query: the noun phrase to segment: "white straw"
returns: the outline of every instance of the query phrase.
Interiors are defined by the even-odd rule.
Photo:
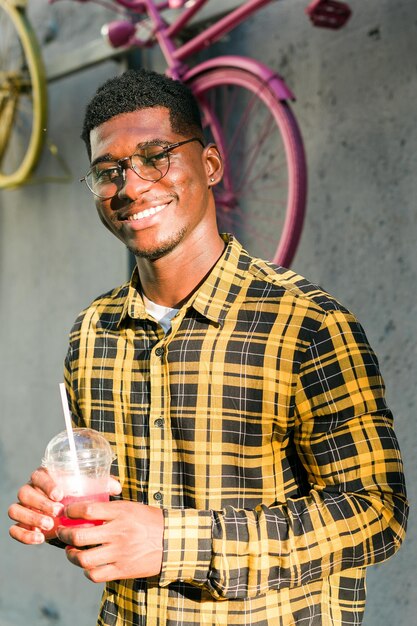
[[[74,470],[78,478],[80,477],[79,465],[76,450],[74,436],[72,425],[70,412],[64,382],[59,384],[62,405],[65,421],[68,438],[69,445],[71,458]]]

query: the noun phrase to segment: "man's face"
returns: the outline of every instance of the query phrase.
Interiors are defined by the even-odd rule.
[[[96,205],[100,218],[106,227],[122,241],[138,257],[155,259],[165,255],[189,239],[201,243],[209,229],[217,232],[213,194],[210,189],[210,178],[221,179],[221,162],[216,148],[212,146],[204,149],[199,142],[190,142],[170,152],[170,167],[168,173],[160,180],[156,182],[142,180],[133,170],[127,168],[125,184],[118,195],[110,199],[96,198]],[[114,161],[131,155],[145,142],[159,142],[166,145],[190,138],[175,133],[171,127],[168,109],[161,107],[144,109],[114,117],[91,131],[92,163],[103,156]]]

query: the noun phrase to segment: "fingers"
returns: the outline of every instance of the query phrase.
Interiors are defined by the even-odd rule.
[[[8,512],[9,516],[16,524],[10,528],[9,533],[12,538],[22,543],[29,544],[42,544],[45,540],[56,536],[55,529],[56,517],[62,515],[64,508],[60,501],[63,497],[62,489],[57,486],[45,468],[41,467],[33,472],[28,483],[22,486],[18,492],[18,501],[10,506]],[[68,516],[74,518],[82,518],[88,520],[112,520],[111,512],[106,508],[103,509],[100,505],[84,504],[75,504],[68,507]],[[109,491],[111,495],[119,495],[122,487],[116,478],[112,477],[109,480]],[[90,545],[100,543],[98,539],[93,540],[89,539],[86,544],[81,543],[76,545]],[[65,537],[61,539],[67,543],[74,543]]]
[[[29,509],[35,509],[39,512],[53,517],[59,514],[63,509],[63,505],[59,502],[53,501],[42,491],[38,488],[36,488],[30,484],[26,484],[18,490],[18,502],[22,507],[26,507]],[[25,522],[25,520],[11,516],[11,517],[17,521]]]
[[[79,550],[73,546],[66,547],[66,554],[69,561],[73,564],[83,569],[86,577],[93,582],[98,583],[116,579],[120,577],[119,571],[114,563],[109,550],[103,546],[86,550]]]
[[[93,547],[87,550],[81,550],[72,545],[66,547],[65,550],[68,560],[75,565],[86,570],[97,568],[110,563],[110,561],[114,561],[110,554],[108,549],[104,546]]]
[[[36,544],[43,543],[45,539],[52,538],[55,534],[54,527],[55,519],[40,512],[24,506],[18,503],[14,503],[9,507],[8,514],[11,519],[17,523],[9,528],[9,534],[12,538],[22,543],[29,544]],[[59,505],[61,510],[63,509],[62,505]]]
[[[62,500],[64,495],[61,488],[57,486],[45,468],[41,467],[35,470],[32,474],[29,484],[38,490],[39,490],[48,496],[51,500],[58,501]]]
[[[95,583],[101,583],[113,580],[116,580],[120,578],[119,570],[113,565],[104,565],[97,568],[92,569],[88,570],[84,570],[84,575],[90,580]]]
[[[39,529],[35,528],[28,528],[20,524],[16,524],[11,526],[9,530],[9,535],[14,539],[19,542],[23,544],[30,545],[37,545],[41,544],[45,542],[45,536]]]
[[[135,502],[114,501],[105,503],[95,502],[72,503],[66,507],[65,514],[69,517],[90,520],[90,525],[85,524],[71,527],[59,526],[56,533],[59,539],[67,544],[67,557],[73,564],[83,569],[90,580],[97,582],[128,578],[141,578],[156,575],[161,571],[163,548],[163,513],[160,509]],[[91,520],[104,519],[104,524],[92,527]]]
[[[48,537],[54,526],[54,518],[63,512],[63,505],[58,501],[62,495],[52,479],[44,468],[37,468],[32,474],[29,482],[21,487],[18,492],[18,502],[12,504],[8,510],[8,515],[16,524],[10,528],[9,533],[12,538],[22,543],[29,544],[39,544],[45,541],[44,532]]]
[[[56,533],[58,538],[63,542],[75,548],[102,544],[108,540],[108,532],[104,525],[96,526],[86,524],[78,525],[73,527],[59,526]]]
[[[109,521],[117,517],[118,512],[114,502],[96,502],[82,501],[80,502],[74,502],[66,506],[65,511],[66,516],[73,519],[82,519],[94,521]]]
[[[82,547],[107,543],[111,538],[111,533],[106,524],[96,525],[88,524],[88,521],[95,522],[100,521],[104,521],[108,522],[116,518],[118,514],[118,510],[114,502],[91,502],[86,501],[71,503],[65,507],[65,516],[71,519],[78,519],[85,520],[86,524],[78,524],[75,526],[59,526],[56,532],[57,536],[60,540],[68,545],[76,547]]]
[[[45,530],[51,530],[54,524],[52,517],[44,515],[32,509],[27,508],[18,503],[14,503],[9,507],[8,514],[11,519],[28,528],[32,528],[36,527]]]
[[[109,494],[113,496],[120,495],[122,491],[122,487],[119,481],[114,477],[110,477],[109,480],[108,486],[109,490]]]

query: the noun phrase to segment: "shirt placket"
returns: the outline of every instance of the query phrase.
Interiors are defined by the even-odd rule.
[[[162,507],[169,506],[170,494],[170,470],[171,453],[169,443],[169,410],[170,406],[169,395],[168,348],[168,343],[165,337],[155,344],[150,355],[150,383],[151,387],[149,421],[149,482],[148,486],[149,504]]]
[[[163,337],[153,346],[150,356],[150,383],[151,387],[150,400],[149,425],[149,477],[148,490],[149,504],[163,508],[170,508],[172,503],[173,450],[170,417],[170,404],[169,345],[177,330],[184,313],[173,321],[171,333]],[[165,626],[167,619],[167,604],[169,589],[160,587],[157,583],[148,586],[147,601],[147,626]]]
[[[170,333],[161,337],[151,350],[150,359],[150,386],[149,439],[149,504],[167,508],[172,507],[173,451],[170,412],[171,407],[170,388],[170,371],[169,346],[175,337],[184,317],[186,310],[182,309],[172,320],[172,329]],[[175,369],[175,364],[170,365]]]

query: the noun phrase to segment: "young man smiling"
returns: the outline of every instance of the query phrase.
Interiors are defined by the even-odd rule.
[[[401,459],[377,361],[356,318],[329,295],[293,272],[250,256],[232,236],[218,234],[213,188],[222,178],[222,161],[216,146],[204,144],[198,107],[185,86],[152,72],[129,71],[100,88],[87,109],[83,134],[92,165],[85,177],[103,224],[135,254],[137,266],[129,282],[94,301],[77,319],[71,333],[65,376],[74,423],[103,431],[115,449],[121,497],[108,503],[72,504],[65,509],[68,516],[106,521],[98,527],[59,528],[55,538],[51,530],[62,496],[44,469],[36,470],[9,510],[12,537],[29,545],[59,539],[66,547],[67,558],[96,582],[107,581],[98,623],[102,626],[143,625],[236,625],[299,626],[360,625],[365,605],[365,568],[392,555],[402,543],[406,525],[407,507]]]

